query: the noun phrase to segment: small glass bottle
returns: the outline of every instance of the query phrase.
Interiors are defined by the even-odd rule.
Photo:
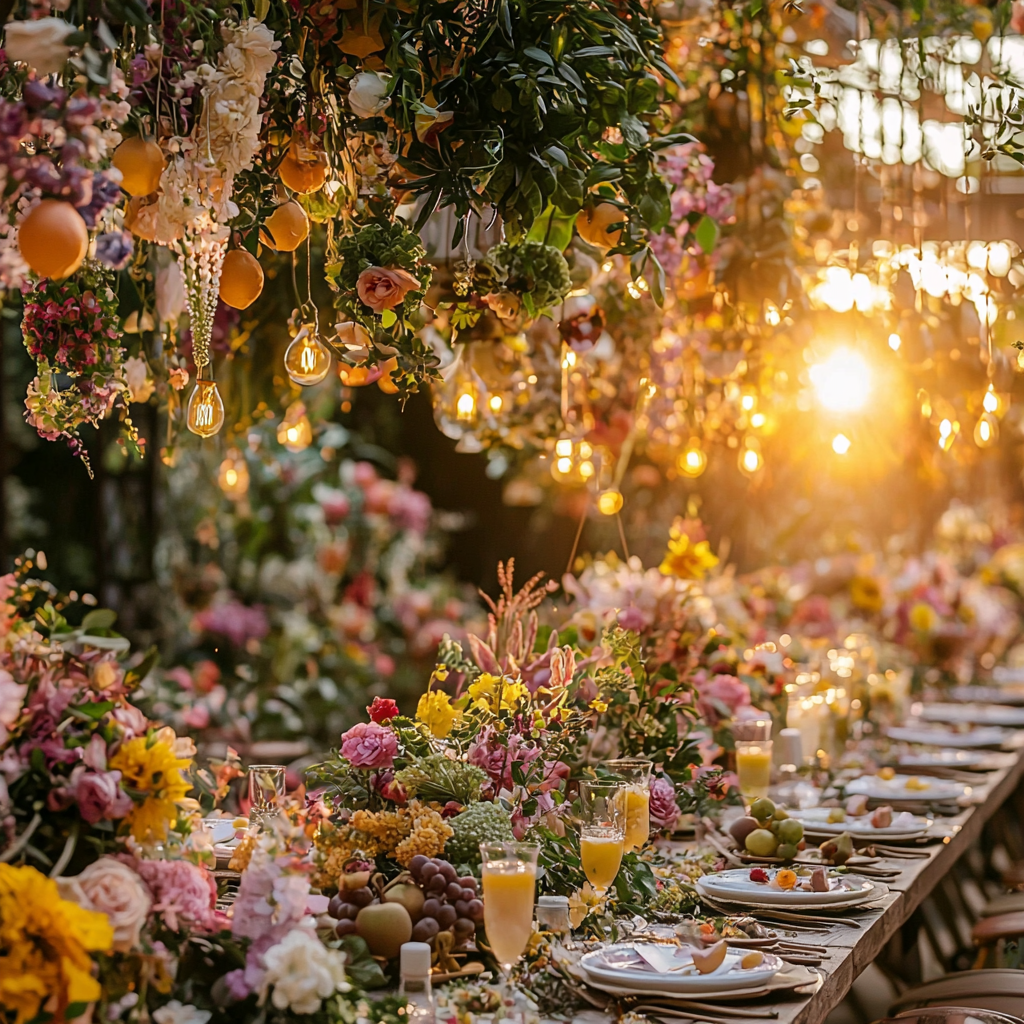
[[[400,948],[400,975],[399,996],[406,998],[408,1005],[408,1019],[411,1024],[435,1024],[435,1008],[431,982],[431,948],[427,943],[417,942],[406,942]]]

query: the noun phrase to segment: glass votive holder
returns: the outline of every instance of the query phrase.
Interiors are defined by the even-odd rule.
[[[282,765],[253,765],[248,768],[248,780],[250,807],[250,825],[262,825],[267,818],[275,815],[278,811],[280,803],[286,792],[286,767]]]
[[[536,920],[538,927],[546,931],[557,934],[565,934],[571,931],[568,897],[555,895],[542,895],[537,898],[535,909]]]
[[[736,768],[740,790],[743,798],[749,802],[760,798],[767,797],[771,780],[773,742],[770,740],[751,742],[736,742]]]
[[[730,724],[730,731],[735,742],[762,742],[771,740],[772,728],[772,719],[766,716],[736,720]]]

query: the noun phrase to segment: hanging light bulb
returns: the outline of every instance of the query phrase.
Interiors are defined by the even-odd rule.
[[[197,379],[196,384],[189,401],[187,412],[187,426],[190,431],[204,438],[213,436],[221,430],[225,419],[224,406],[216,382],[212,380]]]
[[[297,402],[289,406],[282,421],[277,430],[277,439],[289,452],[298,453],[308,447],[312,441],[312,428],[303,403]]]
[[[990,383],[984,395],[982,404],[985,412],[993,414],[999,411],[1000,402],[999,397],[994,391],[994,386]]]
[[[296,336],[287,348],[284,359],[284,364],[287,374],[293,382],[301,386],[310,386],[322,382],[329,372],[331,365],[331,355],[329,350],[319,339],[310,325],[303,325]]]
[[[985,411],[978,420],[974,430],[974,440],[979,448],[988,448],[998,440],[998,421],[991,411]]]
[[[435,422],[445,436],[458,441],[471,434],[479,427],[481,415],[491,408],[487,390],[471,363],[468,344],[460,344],[455,359],[442,372],[442,381],[432,384],[432,392]]]
[[[226,496],[233,501],[241,500],[246,494],[250,485],[250,476],[247,464],[239,449],[232,448],[228,452],[218,470],[218,484]]]
[[[623,495],[616,489],[612,488],[602,492],[598,497],[597,503],[599,511],[603,514],[609,516],[617,514],[622,508],[624,502]]]
[[[705,471],[707,464],[707,456],[700,446],[699,438],[694,437],[689,440],[686,447],[679,455],[677,459],[677,467],[681,473],[692,478],[698,477]]]
[[[740,448],[738,458],[738,465],[740,470],[747,475],[754,476],[763,466],[764,462],[759,443],[756,438],[747,437]]]

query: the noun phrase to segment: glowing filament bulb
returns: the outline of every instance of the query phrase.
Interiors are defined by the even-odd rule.
[[[489,400],[489,406],[492,412],[497,413],[501,411],[503,404],[503,398],[499,395],[494,395]]]
[[[297,402],[288,408],[282,421],[277,430],[277,439],[289,452],[298,453],[308,447],[312,442],[312,428],[303,403]]]
[[[238,450],[233,448],[229,452],[219,467],[218,476],[218,484],[226,496],[233,501],[237,501],[244,497],[250,486],[250,477],[248,467],[243,456]]]
[[[600,494],[597,502],[599,511],[603,514],[609,516],[613,515],[619,512],[623,506],[623,496],[617,489],[609,489]]]
[[[573,441],[569,438],[562,438],[556,441],[555,449],[556,455],[562,458],[570,458],[573,452]]]
[[[199,379],[189,401],[187,412],[187,425],[189,430],[201,437],[210,437],[218,433],[223,426],[225,416],[223,403],[215,381]]]
[[[694,478],[699,477],[707,467],[707,456],[696,439],[691,439],[687,446],[677,459],[677,466],[680,472],[689,477]]]
[[[889,335],[888,342],[890,349],[894,352],[898,351],[901,348],[902,340],[898,333],[893,332]]]
[[[476,409],[476,397],[469,391],[463,391],[459,396],[456,402],[456,412],[459,419],[464,421],[471,420],[474,416]]]
[[[740,450],[738,463],[740,470],[749,475],[755,474],[763,465],[763,458],[757,445],[757,442],[748,440],[747,444]]]
[[[331,355],[329,350],[312,332],[308,326],[303,326],[286,350],[284,361],[285,370],[292,381],[301,386],[311,386],[323,381],[329,372],[331,365]]]
[[[999,407],[999,398],[995,393],[991,384],[990,384],[983,398],[983,407],[986,413],[996,413]]]
[[[986,448],[991,446],[997,440],[998,434],[998,424],[991,412],[984,412],[975,426],[974,435],[975,442],[979,448]]]

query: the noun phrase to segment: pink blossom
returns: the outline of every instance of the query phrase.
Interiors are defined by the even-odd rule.
[[[405,270],[398,268],[370,267],[360,274],[357,281],[357,293],[361,301],[376,313],[380,314],[399,305],[410,291],[419,289],[420,283],[417,278]]]
[[[124,705],[115,709],[111,712],[112,718],[124,729],[124,738],[129,739],[143,735],[148,731],[149,723],[142,711],[132,705]]]
[[[398,751],[398,742],[394,733],[389,729],[374,722],[357,724],[342,735],[341,753],[355,768],[390,768]]]
[[[429,525],[432,509],[429,497],[424,493],[399,485],[393,490],[388,505],[388,513],[398,527],[421,534],[425,533]]]
[[[526,765],[531,763],[541,756],[541,749],[531,745],[521,734],[514,734],[508,737],[507,746],[496,739],[496,734],[490,726],[483,728],[468,749],[468,762],[484,769],[497,789],[513,789],[512,768],[514,764]]]
[[[714,727],[726,719],[734,717],[740,708],[751,705],[750,689],[736,676],[721,674],[713,676],[709,681],[695,681],[698,696],[697,705],[699,712],[707,723]]]
[[[205,868],[184,860],[141,860],[123,855],[122,859],[138,873],[149,889],[153,899],[153,913],[161,915],[164,925],[175,933],[183,927],[187,930],[211,933],[222,930],[227,924],[226,918],[216,910],[216,886]]]
[[[235,599],[222,604],[214,605],[198,613],[193,620],[195,626],[201,630],[226,636],[236,647],[243,647],[250,638],[258,640],[262,639],[269,633],[269,623],[262,608],[258,606],[248,607]]]
[[[102,772],[92,772],[83,765],[74,767],[71,775],[69,791],[79,810],[81,817],[90,824],[94,824],[101,820],[115,820],[125,817],[132,809],[133,803],[130,797],[120,786],[121,775],[120,771]]]
[[[204,704],[197,704],[184,709],[182,713],[182,720],[190,729],[202,730],[206,729],[210,723],[211,717],[209,708]]]
[[[676,798],[676,792],[674,784],[668,779],[664,777],[657,777],[651,780],[650,789],[650,819],[653,826],[657,829],[673,829],[680,814]]]

